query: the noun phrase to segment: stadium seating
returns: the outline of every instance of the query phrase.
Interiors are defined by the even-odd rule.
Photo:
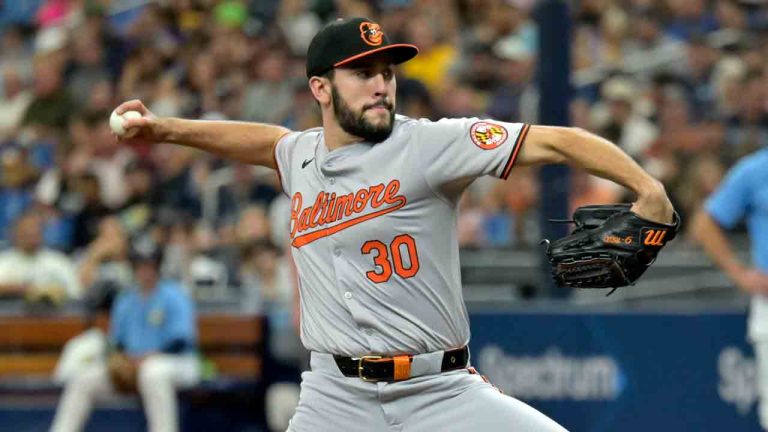
[[[64,345],[69,339],[85,330],[86,326],[81,317],[72,315],[55,315],[35,316],[22,316],[0,317],[0,380],[11,377],[43,377],[51,375]],[[213,363],[217,376],[248,380],[257,380],[261,374],[263,349],[263,320],[259,316],[222,313],[201,314],[198,318],[198,326],[200,350],[204,357]],[[103,329],[107,328],[107,317],[99,317],[96,324]]]

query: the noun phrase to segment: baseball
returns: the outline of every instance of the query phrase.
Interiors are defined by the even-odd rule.
[[[123,124],[126,119],[136,119],[142,117],[141,113],[137,111],[129,111],[125,112],[121,115],[116,113],[114,110],[111,114],[109,121],[109,124],[113,132],[118,136],[124,138],[130,138],[138,132],[138,128],[134,128],[127,130],[123,127]]]

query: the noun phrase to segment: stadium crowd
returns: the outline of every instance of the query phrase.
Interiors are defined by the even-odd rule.
[[[240,297],[244,310],[268,314],[289,322],[295,294],[287,254],[289,204],[273,171],[230,163],[197,151],[175,146],[131,148],[117,146],[107,122],[110,112],[119,102],[138,97],[157,115],[270,122],[298,130],[320,125],[319,114],[304,77],[304,55],[311,37],[326,22],[340,16],[368,16],[378,21],[391,39],[417,44],[421,54],[398,70],[398,112],[412,117],[477,116],[513,122],[537,123],[536,59],[538,31],[534,18],[535,0],[158,0],[29,0],[4,3],[0,10],[0,242],[0,293],[6,296],[101,299],[131,278],[127,256],[132,242],[148,238],[165,246],[162,273],[183,280],[197,300]],[[768,144],[768,9],[756,1],[658,0],[582,0],[573,3],[571,124],[609,137],[665,183],[684,219],[717,185],[725,170],[739,157]],[[523,247],[537,243],[537,178],[534,170],[516,168],[507,183],[487,178],[475,183],[461,202],[460,241],[464,247]],[[621,188],[576,172],[572,182],[571,206],[630,199]]]

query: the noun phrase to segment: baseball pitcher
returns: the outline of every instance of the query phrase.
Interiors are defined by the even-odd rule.
[[[120,139],[127,144],[167,142],[202,149],[233,160],[276,168],[284,191],[291,200],[290,241],[300,280],[302,342],[311,353],[311,370],[302,374],[301,399],[288,429],[293,431],[563,431],[561,426],[523,402],[500,393],[469,365],[469,322],[462,296],[456,228],[458,201],[463,191],[477,176],[492,175],[506,180],[514,166],[567,162],[628,187],[638,195],[630,211],[644,219],[666,223],[672,221],[673,209],[662,186],[612,143],[579,129],[515,124],[475,118],[445,119],[435,122],[395,115],[396,80],[393,67],[418,55],[414,45],[390,43],[383,28],[364,17],[331,22],[314,37],[308,50],[306,68],[309,86],[322,112],[322,127],[296,132],[274,125],[236,122],[202,121],[155,117],[139,100],[121,104],[116,112],[139,111],[142,118],[125,120],[125,129],[138,129],[134,137]]]

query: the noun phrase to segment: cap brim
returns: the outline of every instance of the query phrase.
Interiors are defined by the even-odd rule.
[[[360,59],[385,53],[391,57],[393,64],[399,64],[407,61],[415,57],[419,51],[415,45],[405,44],[392,44],[383,47],[367,51],[345,59],[334,64],[334,67],[339,67],[350,63]]]

